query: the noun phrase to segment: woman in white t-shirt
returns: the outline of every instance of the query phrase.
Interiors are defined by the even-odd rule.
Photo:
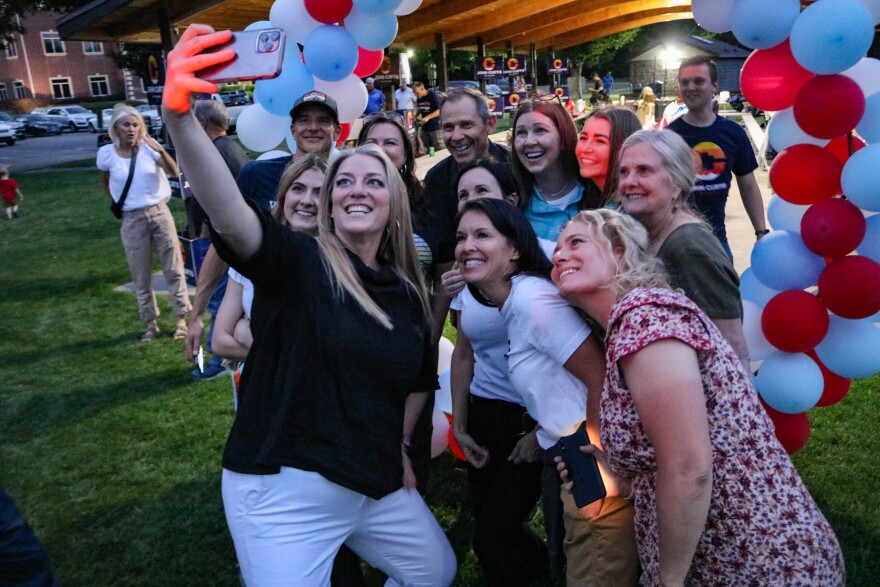
[[[584,424],[594,444],[598,437],[598,399],[604,375],[604,356],[601,343],[573,308],[563,301],[549,278],[552,266],[524,215],[508,203],[489,198],[468,202],[460,213],[457,235],[456,260],[472,294],[497,308],[506,328],[508,378],[530,416],[537,421],[536,439],[542,450],[548,453],[561,438],[573,434]],[[564,504],[566,579],[568,585],[603,586],[636,586],[639,575],[631,504],[618,496],[614,476],[603,470],[607,497],[579,510],[567,490],[559,492]]]
[[[136,291],[140,318],[147,323],[147,329],[141,336],[141,341],[151,341],[160,333],[157,321],[159,314],[152,282],[152,250],[158,254],[169,292],[172,308],[177,320],[173,337],[177,339],[185,338],[187,327],[184,316],[191,310],[176,227],[167,205],[171,192],[166,175],[179,176],[179,170],[174,160],[161,145],[148,135],[141,113],[129,105],[119,104],[114,107],[108,131],[113,143],[101,147],[97,154],[97,167],[101,172],[102,185],[116,203],[126,194],[122,209],[121,238]],[[125,188],[131,178],[127,193]]]
[[[318,198],[328,163],[318,155],[311,154],[297,160],[286,168],[281,178],[272,215],[283,225],[293,230],[316,236],[318,231],[317,220]],[[252,282],[230,267],[227,288],[217,314],[212,341],[213,352],[218,356],[231,361],[244,362],[253,340],[250,325],[250,312],[254,294]]]

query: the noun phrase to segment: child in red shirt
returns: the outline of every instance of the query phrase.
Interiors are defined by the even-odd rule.
[[[8,168],[4,166],[0,166],[0,195],[2,198],[6,213],[8,219],[18,218],[19,203],[23,198],[20,190],[16,181],[9,177],[9,172]]]

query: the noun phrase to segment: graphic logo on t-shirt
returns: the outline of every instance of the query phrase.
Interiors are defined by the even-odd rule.
[[[727,163],[724,151],[716,144],[709,141],[699,143],[693,147],[692,152],[696,168],[698,181],[711,181],[716,179],[724,173]]]

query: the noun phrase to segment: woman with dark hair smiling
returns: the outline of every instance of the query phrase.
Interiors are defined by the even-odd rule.
[[[593,184],[600,192],[600,198],[597,207],[613,207],[617,205],[619,153],[625,139],[640,129],[638,118],[629,108],[610,107],[592,112],[586,120],[583,128],[578,137],[575,152],[581,177]]]

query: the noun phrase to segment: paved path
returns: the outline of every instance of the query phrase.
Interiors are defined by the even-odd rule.
[[[61,163],[86,159],[95,159],[97,152],[97,140],[98,134],[85,132],[71,133],[65,132],[60,135],[43,137],[31,137],[17,142],[13,147],[0,147],[0,164],[9,166],[13,174],[25,171],[30,171]]]

